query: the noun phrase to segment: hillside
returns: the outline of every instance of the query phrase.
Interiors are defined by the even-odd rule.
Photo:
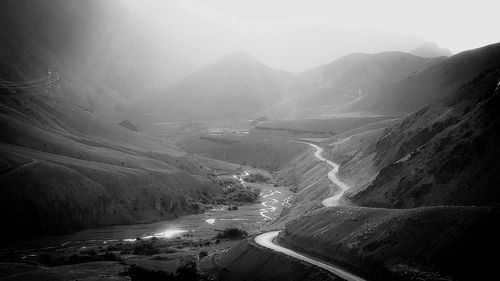
[[[159,39],[162,31],[129,11],[124,1],[107,0],[72,1],[58,0],[48,0],[38,1],[20,0],[18,1],[1,1],[0,6],[0,37],[2,41],[0,45],[0,81],[22,81],[38,79],[47,75],[47,71],[58,72],[62,77],[60,85],[63,91],[57,93],[58,96],[93,110],[109,113],[111,109],[121,106],[139,94],[149,93],[183,76],[185,63],[179,63],[176,47]],[[160,60],[165,63],[159,65]]]
[[[220,188],[211,182],[208,168],[172,145],[142,135],[107,121],[105,117],[72,104],[61,101],[55,101],[39,91],[13,95],[0,95],[0,127],[2,131],[0,138],[0,180],[2,187],[0,191],[0,215],[4,225],[3,237],[17,240],[44,235],[66,233],[86,228],[109,225],[147,222],[176,217],[180,215],[199,211],[199,202],[211,203],[211,198],[220,192]]]
[[[131,106],[132,111],[145,112],[162,116],[166,118],[174,116],[189,119],[201,120],[208,119],[218,119],[242,118],[259,111],[271,105],[289,94],[295,82],[292,74],[267,67],[246,53],[236,53],[228,55],[213,63],[206,66],[164,90],[150,97],[145,98]]]

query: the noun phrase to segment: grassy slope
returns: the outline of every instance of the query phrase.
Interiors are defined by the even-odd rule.
[[[171,145],[141,135],[108,122],[103,118],[71,104],[62,103],[52,106],[53,100],[38,93],[1,97],[0,122],[2,133],[0,140],[0,153],[2,157],[0,177],[2,184],[0,213],[7,229],[1,233],[7,237],[25,238],[48,234],[64,233],[84,228],[114,224],[145,222],[173,217],[194,211],[189,202],[209,200],[212,194],[219,192],[219,188],[212,184],[208,177],[209,169],[202,164]]]

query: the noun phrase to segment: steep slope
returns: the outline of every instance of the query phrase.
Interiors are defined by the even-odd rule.
[[[497,144],[500,139],[499,131],[500,125],[500,117],[497,110],[500,102],[498,85],[500,81],[500,67],[481,74],[471,82],[463,86],[454,96],[422,108],[391,128],[376,143],[376,158],[384,167],[370,186],[355,196],[354,201],[360,204],[373,206],[410,207],[426,205],[459,204],[464,205],[497,205],[500,201],[500,192],[495,187],[500,181],[497,171],[500,166],[499,158],[500,154]]]
[[[226,56],[194,73],[163,91],[141,101],[131,108],[136,111],[158,114],[162,116],[177,116],[195,119],[240,118],[256,112],[274,103],[283,97],[289,94],[289,88],[293,86],[294,79],[292,74],[267,67],[246,53],[235,53]]]
[[[446,59],[406,78],[396,83],[387,85],[374,94],[364,98],[353,106],[350,110],[365,110],[384,114],[405,113],[409,113],[433,101],[447,96],[453,93],[464,83],[471,80],[480,73],[498,65],[500,61],[500,42],[480,48],[463,52]]]
[[[344,178],[357,180],[349,181],[356,187],[347,194],[355,203],[367,206],[380,206],[406,208],[430,205],[498,205],[500,194],[494,187],[500,180],[496,172],[500,164],[498,161],[499,151],[497,147],[499,117],[497,112],[499,91],[500,65],[478,73],[474,79],[462,80],[460,88],[446,97],[421,108],[377,135],[353,156],[349,156],[342,166],[340,171]],[[490,48],[485,48],[486,55],[491,52]],[[483,55],[476,54],[482,62]],[[457,68],[456,73],[465,71]]]
[[[61,234],[85,228],[115,224],[139,223],[169,218],[198,211],[199,202],[210,202],[212,196],[220,192],[220,188],[211,182],[208,168],[175,147],[155,139],[146,137],[109,122],[101,115],[87,111],[75,105],[61,101],[56,102],[50,97],[38,92],[0,96],[0,126],[2,133],[0,137],[0,183],[0,216],[5,225],[1,235],[10,239],[21,239],[50,234]]]
[[[450,50],[445,48],[441,48],[434,42],[426,42],[426,43],[410,51],[411,54],[422,57],[429,58],[441,57],[443,56],[448,57],[452,55],[451,51]]]

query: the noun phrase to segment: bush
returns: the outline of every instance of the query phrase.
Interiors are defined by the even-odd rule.
[[[133,124],[133,123],[128,120],[124,120],[118,124],[120,125],[132,131],[138,132],[136,131],[138,131],[137,126]]]
[[[248,236],[247,232],[238,228],[226,228],[226,229],[222,231],[217,234],[217,238],[222,239],[242,239],[247,237]]]
[[[141,242],[134,246],[134,249],[132,250],[132,254],[137,255],[154,255],[159,253],[159,251],[158,247],[151,242]]]
[[[252,174],[244,178],[245,181],[248,182],[252,183],[259,182],[267,182],[268,180],[268,178],[263,175],[259,173],[255,174]]]
[[[178,278],[181,280],[197,280],[198,275],[197,272],[196,262],[192,261],[189,261],[177,268],[176,273],[178,274]]]
[[[208,256],[208,252],[206,251],[201,251],[199,254],[199,259],[203,259],[204,257]]]

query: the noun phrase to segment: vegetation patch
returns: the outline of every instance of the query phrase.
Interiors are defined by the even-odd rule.
[[[226,228],[218,233],[216,237],[220,239],[243,239],[247,237],[248,236],[247,232],[241,229],[237,228]]]

